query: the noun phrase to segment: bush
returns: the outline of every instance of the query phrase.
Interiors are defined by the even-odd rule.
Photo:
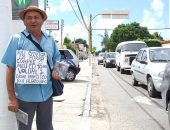
[[[148,47],[158,47],[162,46],[160,40],[156,39],[146,39],[143,41],[145,41]]]

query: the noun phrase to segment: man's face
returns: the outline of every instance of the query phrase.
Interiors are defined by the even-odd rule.
[[[24,20],[24,24],[29,31],[31,32],[40,31],[44,21],[43,20],[42,15],[38,12],[34,11],[30,11],[26,13],[25,16]]]

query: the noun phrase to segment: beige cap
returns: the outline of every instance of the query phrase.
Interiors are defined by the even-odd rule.
[[[29,6],[25,9],[24,9],[19,12],[19,16],[21,20],[24,20],[25,14],[30,11],[36,11],[40,13],[41,14],[44,21],[47,19],[47,14],[45,13],[46,12],[40,9],[36,6],[32,5]]]

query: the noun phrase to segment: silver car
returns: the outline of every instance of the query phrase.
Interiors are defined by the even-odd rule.
[[[139,82],[147,86],[148,93],[150,97],[156,97],[159,91],[160,94],[161,90],[161,84],[164,71],[166,65],[169,60],[170,62],[170,48],[166,47],[147,47],[149,48],[144,48],[140,49],[136,57],[133,61],[131,65],[131,70],[133,81],[132,85],[136,86],[138,85],[138,81]]]

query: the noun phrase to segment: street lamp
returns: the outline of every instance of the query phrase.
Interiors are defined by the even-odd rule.
[[[91,57],[92,49],[92,29],[93,31],[92,26],[92,22],[96,17],[100,15],[104,18],[119,19],[124,19],[128,18],[129,12],[126,10],[115,10],[111,11],[106,11],[102,13],[96,14],[93,18],[91,14],[90,15],[90,19],[88,31],[88,35],[89,49],[88,54],[89,52],[89,65],[91,65],[92,55]]]

